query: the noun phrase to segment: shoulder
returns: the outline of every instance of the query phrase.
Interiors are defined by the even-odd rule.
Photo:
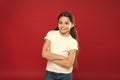
[[[74,49],[78,50],[78,41],[73,38],[71,38],[69,45],[70,49]]]
[[[77,44],[78,43],[76,39],[74,39],[71,35],[70,42],[72,43],[76,43]]]
[[[46,36],[43,38],[47,39],[52,40],[53,36],[57,33],[57,30],[51,30],[49,31],[48,31]]]
[[[77,45],[78,45],[78,44],[77,40],[73,39],[71,43]]]
[[[76,39],[72,38],[71,37],[70,44],[71,46],[75,45],[78,46],[78,41]]]
[[[52,40],[52,38],[56,32],[56,30],[50,30],[50,32],[49,30],[44,38],[45,39]]]
[[[58,32],[58,30],[51,30],[47,32],[49,33],[47,34],[54,34]]]

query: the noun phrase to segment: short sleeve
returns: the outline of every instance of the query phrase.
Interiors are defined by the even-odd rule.
[[[70,51],[72,49],[74,49],[78,50],[78,43],[75,39],[74,41],[72,41],[69,47]]]
[[[45,37],[43,38],[46,39],[47,39],[51,41],[53,35],[53,31],[49,31]]]

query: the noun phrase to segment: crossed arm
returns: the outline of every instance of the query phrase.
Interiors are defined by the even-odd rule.
[[[69,51],[69,53],[68,57],[64,57],[64,56],[52,53],[51,54],[50,47],[51,42],[50,41],[46,39],[43,46],[42,53],[42,57],[43,57],[48,60],[52,61],[54,63],[59,65],[63,67],[69,68],[73,65],[75,58],[76,54],[76,50],[74,50],[74,49]]]

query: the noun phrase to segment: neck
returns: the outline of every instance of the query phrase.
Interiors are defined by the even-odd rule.
[[[69,37],[70,33],[61,33],[60,31],[61,36],[65,37]]]

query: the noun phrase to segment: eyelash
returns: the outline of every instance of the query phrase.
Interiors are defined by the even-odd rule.
[[[62,22],[59,22],[59,24],[62,24]],[[65,24],[68,25],[67,21]]]

